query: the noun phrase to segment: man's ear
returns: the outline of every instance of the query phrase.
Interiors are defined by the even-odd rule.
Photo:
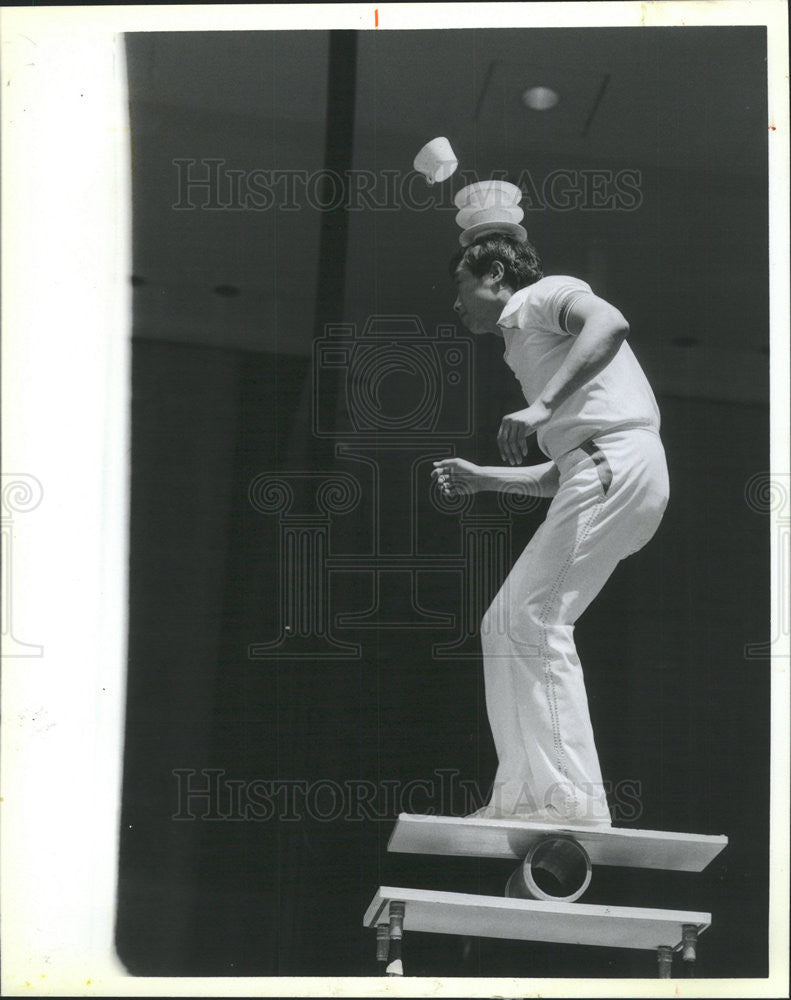
[[[491,265],[489,274],[493,282],[502,283],[504,276],[504,266],[500,260],[494,260]]]

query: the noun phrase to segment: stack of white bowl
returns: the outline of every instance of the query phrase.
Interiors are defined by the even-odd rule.
[[[481,237],[495,232],[524,243],[527,239],[526,230],[519,224],[524,216],[524,212],[518,204],[522,197],[520,188],[505,181],[488,180],[476,183],[463,188],[456,195],[454,201],[459,211],[454,220],[463,229],[459,239],[462,246],[468,246]]]

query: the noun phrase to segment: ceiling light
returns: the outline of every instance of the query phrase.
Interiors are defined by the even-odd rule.
[[[537,86],[526,89],[522,95],[522,99],[525,105],[533,110],[542,111],[548,110],[555,106],[560,100],[559,94],[554,90],[550,88],[541,86]]]

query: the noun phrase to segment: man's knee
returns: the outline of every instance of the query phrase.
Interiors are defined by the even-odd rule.
[[[501,591],[484,614],[481,624],[481,639],[484,650],[492,649],[504,641],[511,646],[518,646],[525,655],[539,655],[543,625],[540,619],[539,609],[529,601],[517,602],[505,591]]]

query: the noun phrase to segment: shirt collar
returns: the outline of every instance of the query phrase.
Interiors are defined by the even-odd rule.
[[[518,316],[519,310],[529,291],[529,286],[515,291],[506,304],[497,322],[497,326],[504,328],[513,328],[518,326]]]

